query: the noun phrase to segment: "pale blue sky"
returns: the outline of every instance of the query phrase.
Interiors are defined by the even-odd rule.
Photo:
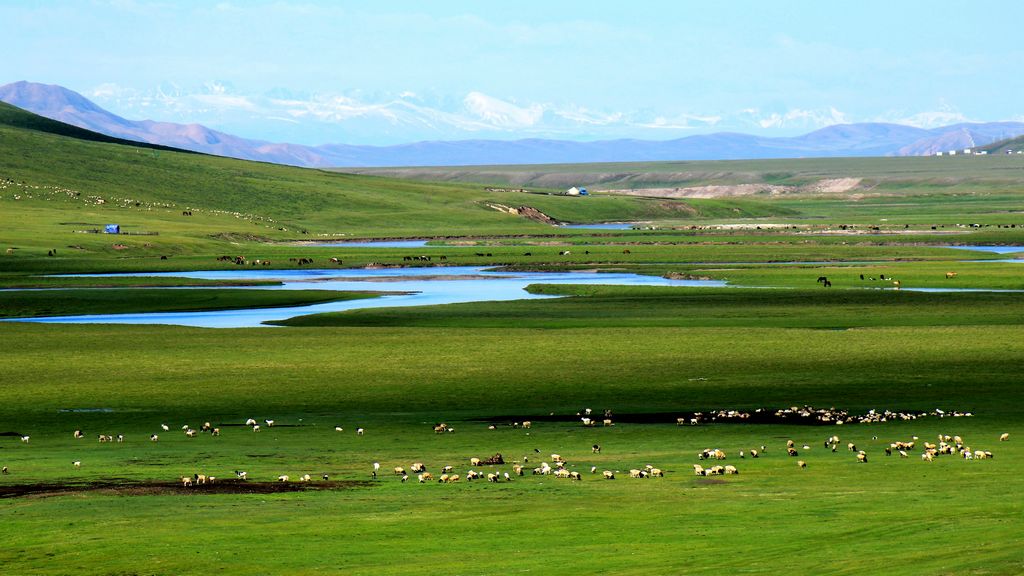
[[[704,2],[288,2],[0,1],[0,20],[4,25],[0,84],[21,80],[63,85],[128,118],[200,123],[247,137],[310,144],[333,142],[383,144],[432,139],[548,137],[585,140],[625,137],[664,139],[722,130],[772,135],[796,134],[840,122],[890,121],[929,127],[963,121],[1024,120],[1024,51],[1019,40],[1024,4],[1017,2]]]

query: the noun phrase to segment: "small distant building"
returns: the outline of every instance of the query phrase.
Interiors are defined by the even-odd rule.
[[[976,154],[981,155],[987,155],[988,153],[988,151],[984,150],[981,151]]]
[[[118,224],[107,224],[104,228],[104,233],[109,234],[120,234],[120,228]]]
[[[577,187],[574,186],[565,191],[565,195],[572,196],[585,196],[589,195],[586,189],[587,188]]]
[[[944,155],[945,154],[941,151],[937,151],[935,155],[940,157]]]
[[[950,150],[948,154],[951,156],[953,156],[957,155],[957,151],[955,150]]]
[[[968,155],[969,155],[972,153],[972,149],[970,148],[967,148],[963,149],[963,154]]]

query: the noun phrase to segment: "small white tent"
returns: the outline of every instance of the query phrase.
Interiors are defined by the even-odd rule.
[[[580,190],[576,187],[571,187],[566,191],[566,195],[573,196],[579,196],[580,194]]]

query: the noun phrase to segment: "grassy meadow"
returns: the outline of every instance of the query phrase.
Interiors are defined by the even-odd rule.
[[[9,574],[502,574],[564,570],[613,574],[1019,574],[1024,572],[1024,421],[1019,414],[1024,396],[1024,265],[1007,256],[950,249],[948,245],[1024,245],[1023,174],[1014,158],[908,158],[514,167],[356,175],[237,161],[103,139],[0,106],[0,317],[283,306],[373,295],[320,290],[246,290],[280,281],[215,281],[168,277],[51,276],[57,274],[238,270],[260,259],[261,269],[327,269],[337,276],[365,267],[467,265],[517,270],[590,270],[726,280],[731,288],[535,285],[529,291],[563,298],[360,310],[293,318],[276,327],[235,329],[0,322],[0,549],[0,564]],[[584,176],[610,190],[625,182],[678,186],[756,183],[801,186],[826,178],[859,178],[872,189],[844,195],[803,192],[718,199],[668,199],[599,194],[588,198],[487,192],[483,184],[506,181],[550,186]],[[866,414],[889,410],[922,416],[841,424],[707,422],[677,427],[676,416],[805,406]],[[642,221],[641,229],[597,231],[554,227],[487,207],[494,203],[535,208],[564,222]],[[972,450],[991,451],[992,459],[921,458],[922,444],[958,434]],[[528,467],[525,475],[496,483],[465,480],[471,459],[501,453],[507,464],[471,468],[511,474],[513,461]],[[423,248],[318,247],[312,241],[417,237],[431,242]],[[453,484],[402,482],[392,469],[422,461],[436,478],[447,464],[463,479]],[[739,475],[705,477],[692,472],[706,448],[721,448]],[[216,486],[238,487],[235,470],[246,471],[253,494],[174,485],[182,476],[216,475]],[[582,481],[529,473],[560,453]],[[611,410],[613,426],[584,427],[577,413]],[[908,458],[884,454],[891,442],[916,439]],[[664,478],[630,479],[629,469],[663,468]],[[208,421],[222,433],[185,436]],[[912,288],[951,288],[977,291],[919,293]],[[128,234],[92,233],[115,222]],[[858,463],[847,442],[866,452],[868,463]],[[833,433],[842,438],[835,453],[823,444]],[[124,435],[124,442],[98,442],[99,435]],[[794,440],[799,456],[786,455],[786,440]],[[433,433],[440,421],[455,432]]]

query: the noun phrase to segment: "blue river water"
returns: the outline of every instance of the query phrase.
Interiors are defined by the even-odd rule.
[[[87,276],[127,276],[146,277],[163,276],[208,279],[257,280],[280,280],[284,285],[250,287],[255,290],[321,290],[409,292],[376,298],[293,307],[190,312],[87,315],[20,319],[15,321],[51,323],[87,323],[166,324],[218,328],[255,327],[266,321],[281,320],[301,315],[365,308],[430,305],[480,301],[499,301],[551,297],[531,294],[523,290],[527,285],[539,283],[721,287],[726,285],[724,281],[704,280],[672,280],[660,277],[621,273],[563,272],[498,272],[479,267],[428,267],[424,268],[298,270],[235,270],[95,275]]]

